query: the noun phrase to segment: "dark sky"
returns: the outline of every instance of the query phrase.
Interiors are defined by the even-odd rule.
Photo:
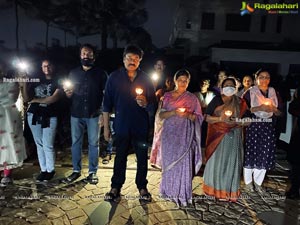
[[[148,11],[149,17],[148,21],[144,26],[152,36],[153,43],[158,47],[163,47],[168,45],[168,41],[173,27],[174,14],[178,0],[147,0],[146,4],[146,8]],[[19,42],[21,48],[28,46],[32,46],[39,42],[44,44],[45,40],[45,33],[46,27],[44,23],[39,21],[35,21],[29,18],[20,10]],[[1,11],[0,16],[0,40],[5,40],[5,46],[11,48],[15,48],[15,20],[14,9]],[[56,38],[61,40],[61,44],[63,44],[63,32],[54,28],[50,28],[49,33],[49,39],[51,42],[51,38]],[[100,45],[100,35],[96,35],[91,37],[87,37],[79,39],[79,42],[83,43],[88,42],[95,45]],[[67,41],[69,45],[75,44],[75,38],[69,34]]]

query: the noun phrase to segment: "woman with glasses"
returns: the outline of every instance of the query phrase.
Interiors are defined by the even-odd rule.
[[[242,137],[242,126],[247,124],[242,119],[247,111],[247,107],[246,102],[237,96],[237,81],[232,76],[224,79],[220,86],[221,88],[221,95],[215,96],[206,109],[206,120],[208,124],[208,130],[207,134],[205,155],[206,164],[203,177],[204,177],[203,191],[207,195],[212,196],[220,200],[236,202],[240,193],[239,189],[240,185],[240,176],[242,168],[242,152],[243,148]]]
[[[255,77],[256,81],[256,85],[250,89],[245,93],[243,98],[246,100],[247,104],[251,111],[252,115],[252,121],[250,125],[246,130],[245,145],[244,168],[244,179],[246,192],[253,192],[255,186],[255,190],[260,194],[264,194],[264,190],[262,186],[265,176],[267,170],[271,170],[275,165],[276,136],[275,131],[276,117],[281,115],[282,104],[278,94],[275,89],[269,86],[270,82],[270,73],[262,69]]]

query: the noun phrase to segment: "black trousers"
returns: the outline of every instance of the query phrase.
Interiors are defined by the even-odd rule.
[[[113,175],[111,181],[111,187],[114,188],[121,189],[124,183],[125,183],[126,175],[127,158],[130,147],[133,147],[136,154],[137,162],[137,170],[135,182],[139,190],[146,188],[148,182],[146,178],[148,169],[148,151],[147,138],[147,134],[141,135],[143,134],[116,134],[115,139],[116,154],[114,164]]]

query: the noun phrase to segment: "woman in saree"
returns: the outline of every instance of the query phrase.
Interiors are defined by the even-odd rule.
[[[186,90],[190,81],[190,73],[186,70],[180,70],[175,73],[174,79],[176,86],[175,90],[164,94],[163,101],[160,113],[160,118],[165,120],[164,121],[161,132],[161,145],[162,167],[162,178],[160,188],[161,197],[174,201],[179,206],[186,206],[192,202],[192,180],[194,175],[198,173],[202,163],[201,148],[201,134],[200,134],[202,119],[203,119],[200,104],[196,96]]]
[[[240,193],[239,189],[242,166],[242,153],[243,149],[242,134],[242,125],[246,124],[241,119],[247,109],[247,105],[244,100],[235,95],[237,91],[237,83],[234,77],[230,77],[223,80],[221,84],[221,95],[215,96],[208,106],[206,112],[206,120],[208,123],[208,130],[205,155],[206,164],[203,177],[204,179],[203,190],[205,194],[221,200],[236,201]]]

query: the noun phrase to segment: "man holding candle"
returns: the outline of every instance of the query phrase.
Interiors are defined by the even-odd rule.
[[[153,116],[156,106],[156,100],[153,85],[149,76],[140,70],[139,66],[143,56],[143,52],[137,45],[129,45],[124,49],[123,58],[124,68],[115,71],[110,75],[106,85],[103,108],[104,128],[104,136],[106,141],[110,140],[109,119],[109,114],[114,108],[115,114],[114,126],[115,136],[116,156],[115,158],[113,175],[111,181],[111,190],[105,196],[105,200],[110,201],[116,201],[120,200],[120,195],[121,189],[125,181],[127,155],[130,145],[134,147],[137,159],[137,165],[136,184],[142,200],[151,201],[151,196],[147,189],[147,159],[148,149],[147,140],[149,128],[149,116]]]
[[[72,155],[73,173],[61,182],[68,183],[73,182],[81,176],[81,171],[82,167],[81,162],[82,146],[85,126],[87,128],[88,140],[88,144],[89,174],[85,181],[94,184],[98,183],[97,171],[98,167],[98,158],[99,150],[98,135],[99,131],[98,120],[101,119],[101,108],[104,89],[107,77],[106,72],[101,69],[94,66],[95,58],[95,50],[90,44],[84,44],[80,49],[81,66],[78,67],[70,72],[68,80],[64,82],[64,90],[67,97],[71,99],[71,115]]]

